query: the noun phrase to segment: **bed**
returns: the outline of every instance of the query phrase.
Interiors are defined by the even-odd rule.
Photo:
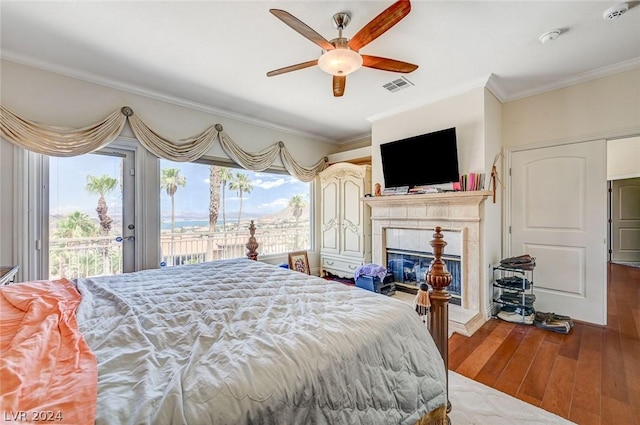
[[[75,319],[82,337],[73,339],[80,345],[85,340],[90,350],[77,358],[86,360],[92,353],[97,360],[97,389],[83,388],[86,394],[96,391],[95,423],[100,425],[137,424],[433,424],[447,423],[443,413],[447,402],[445,366],[430,334],[411,307],[397,300],[354,287],[247,259],[235,259],[136,272],[122,275],[79,279],[74,284],[57,282],[65,296],[77,289],[78,299],[65,305],[77,306]],[[3,401],[3,408],[17,410]],[[47,408],[55,413],[55,404]]]

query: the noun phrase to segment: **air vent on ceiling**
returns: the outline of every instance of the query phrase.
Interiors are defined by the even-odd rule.
[[[406,88],[413,86],[414,84],[405,77],[404,76],[400,78],[392,81],[383,85],[383,87],[393,93]]]

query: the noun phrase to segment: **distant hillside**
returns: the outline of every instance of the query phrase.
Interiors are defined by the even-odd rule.
[[[293,215],[293,207],[287,207],[277,212],[258,218],[262,222],[274,223],[279,222],[295,222],[295,218]],[[310,217],[309,212],[309,208],[305,208],[302,215],[300,216],[299,221],[309,221]]]

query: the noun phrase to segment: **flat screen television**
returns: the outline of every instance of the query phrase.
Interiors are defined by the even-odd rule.
[[[459,182],[459,171],[456,133],[455,127],[381,144],[380,149],[385,188],[427,186],[455,182]]]

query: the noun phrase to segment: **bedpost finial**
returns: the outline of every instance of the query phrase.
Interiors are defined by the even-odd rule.
[[[258,257],[257,249],[259,245],[256,240],[255,235],[254,237],[256,228],[254,224],[254,220],[251,220],[249,228],[250,236],[249,240],[246,245],[247,250],[247,257],[252,260],[257,261],[257,255]]]
[[[435,228],[435,232],[433,235],[434,239],[430,241],[434,258],[431,263],[427,275],[427,282],[436,290],[444,290],[450,285],[452,278],[451,274],[447,270],[445,262],[442,258],[444,251],[444,247],[448,244],[443,239],[442,229],[439,226]]]

